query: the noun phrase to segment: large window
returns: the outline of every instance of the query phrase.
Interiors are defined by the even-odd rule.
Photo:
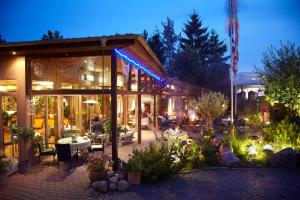
[[[110,56],[88,56],[84,57],[72,57],[50,58],[31,58],[30,61],[32,77],[32,90],[49,90],[72,89],[109,89],[111,86],[111,61]]]

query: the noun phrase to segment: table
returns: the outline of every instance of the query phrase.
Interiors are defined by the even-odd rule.
[[[78,150],[83,149],[89,149],[87,148],[91,147],[91,140],[86,136],[83,137],[79,136],[80,137],[76,137],[77,143],[72,143],[72,137],[63,138],[58,140],[58,143],[61,144],[70,144],[71,154],[74,155]]]

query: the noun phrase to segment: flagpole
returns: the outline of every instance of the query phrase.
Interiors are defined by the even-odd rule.
[[[231,66],[230,71],[231,87],[231,125],[233,125],[233,117],[234,111],[233,94],[233,74],[234,76],[233,69],[233,59],[232,52],[233,54],[232,49],[232,24],[233,26],[232,21],[232,5],[231,0],[229,0],[229,5],[230,13],[229,11],[230,17],[229,27],[230,35],[230,58]]]

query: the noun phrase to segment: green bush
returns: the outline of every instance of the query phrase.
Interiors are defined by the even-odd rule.
[[[202,143],[201,148],[201,154],[203,155],[205,162],[209,165],[213,165],[217,163],[218,161],[216,152],[216,148],[213,143],[209,141],[204,141],[206,142]]]
[[[264,137],[265,141],[271,143],[275,151],[279,151],[284,148],[288,147],[292,147],[299,151],[300,138],[299,131],[299,127],[294,123],[290,123],[289,119],[290,118],[286,117],[278,123],[273,123],[264,128]]]
[[[4,156],[0,155],[0,173],[6,172],[7,171],[8,163],[9,165],[8,161],[3,160]]]
[[[147,148],[143,150],[139,150],[135,149],[133,152],[132,158],[129,159],[128,164],[129,162],[129,167],[127,167],[127,170],[134,170],[130,167],[132,167],[133,163],[135,163],[135,168],[136,166],[139,172],[140,169],[141,173],[141,177],[143,182],[155,182],[159,180],[165,179],[173,173],[173,163],[174,159],[171,155],[169,150],[167,148],[157,147],[154,143],[150,143],[150,144]]]
[[[198,144],[193,140],[189,139],[190,140],[186,140],[176,139],[172,144],[169,149],[172,156],[175,159],[174,164],[174,169],[177,171],[184,171],[191,170],[197,168],[199,168],[202,164],[200,148]]]

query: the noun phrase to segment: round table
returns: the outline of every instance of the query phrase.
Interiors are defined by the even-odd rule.
[[[89,149],[87,148],[91,147],[91,140],[87,137],[85,136],[83,137],[80,136],[76,138],[77,143],[72,143],[72,137],[63,138],[58,140],[58,143],[61,144],[70,144],[71,153],[72,155],[76,153],[78,150],[83,149]]]

